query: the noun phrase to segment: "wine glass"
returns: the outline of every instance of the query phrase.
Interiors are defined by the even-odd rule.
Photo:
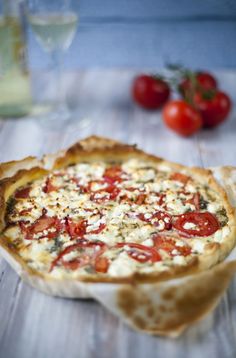
[[[55,97],[52,109],[52,111],[46,115],[47,119],[59,121],[64,121],[70,119],[70,112],[66,104],[62,87],[62,78],[61,74],[63,56],[65,52],[70,46],[73,40],[76,31],[78,19],[77,13],[73,11],[71,0],[28,0],[28,20],[38,42],[45,51],[50,54],[54,76],[54,83]]]

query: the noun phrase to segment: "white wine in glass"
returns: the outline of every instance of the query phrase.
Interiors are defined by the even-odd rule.
[[[46,118],[58,121],[68,120],[70,117],[70,112],[67,106],[63,93],[63,89],[61,86],[61,66],[63,54],[70,46],[75,35],[78,21],[77,13],[72,10],[71,1],[69,0],[28,0],[28,19],[32,29],[38,42],[45,51],[50,54],[55,81],[54,86],[56,97],[53,104],[53,109],[46,117]]]
[[[41,45],[44,50],[48,52],[58,50],[64,51],[68,49],[72,42],[75,32],[76,32],[77,22],[78,19],[76,13],[69,12],[64,14],[57,13],[32,15],[29,16],[29,21],[33,30],[38,41]]]

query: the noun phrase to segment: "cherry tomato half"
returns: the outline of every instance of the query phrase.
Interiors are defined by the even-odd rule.
[[[191,106],[183,100],[175,100],[167,103],[163,111],[163,118],[166,125],[171,129],[177,133],[183,136],[189,136],[193,134],[199,130],[202,126],[202,120],[201,116],[198,111]]]
[[[132,94],[134,101],[142,107],[146,109],[157,109],[161,107],[168,99],[170,95],[170,89],[168,84],[163,80],[157,77],[149,75],[139,75],[134,79],[132,87]]]

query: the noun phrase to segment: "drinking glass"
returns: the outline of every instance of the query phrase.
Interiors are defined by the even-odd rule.
[[[51,112],[46,115],[49,120],[63,121],[70,119],[70,112],[66,104],[64,93],[62,86],[62,72],[63,56],[70,46],[73,40],[76,31],[78,19],[77,13],[73,11],[71,0],[28,0],[28,20],[38,42],[41,46],[51,57],[52,68],[54,73],[54,87],[55,99],[53,100]]]

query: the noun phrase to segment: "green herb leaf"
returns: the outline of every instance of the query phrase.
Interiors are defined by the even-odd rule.
[[[8,214],[8,215],[12,213],[13,212],[17,201],[16,200],[12,195],[8,200],[6,204],[6,214]]]
[[[54,239],[54,243],[53,245],[50,249],[49,252],[51,253],[55,252],[59,252],[63,244],[63,241],[59,238],[61,237],[57,237]]]

